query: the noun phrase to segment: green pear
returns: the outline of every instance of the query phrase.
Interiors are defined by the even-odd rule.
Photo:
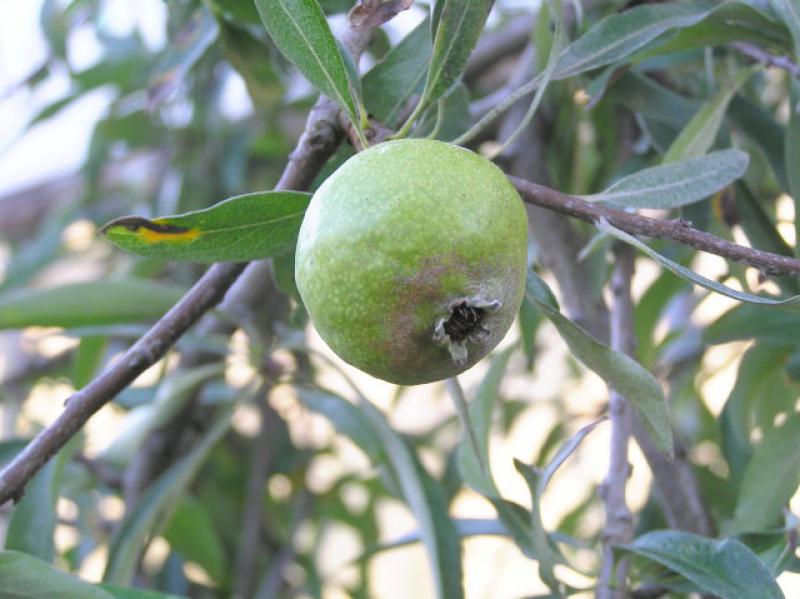
[[[350,158],[319,187],[307,210],[298,237],[295,272],[298,291],[320,336],[342,360],[382,380],[407,385],[432,382],[460,374],[485,356],[504,338],[523,300],[527,255],[527,218],[521,199],[501,170],[485,158],[464,148],[434,140],[405,139],[380,143]]]

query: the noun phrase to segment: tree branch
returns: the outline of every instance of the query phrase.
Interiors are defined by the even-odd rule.
[[[626,400],[621,394],[611,391],[609,409],[611,425],[610,461],[607,477],[602,490],[606,514],[601,571],[597,592],[597,599],[621,599],[626,596],[626,584],[628,565],[628,558],[622,558],[615,568],[614,546],[629,542],[633,535],[633,518],[626,503],[625,490],[630,471],[628,459],[628,447],[631,434],[631,412]],[[613,297],[610,322],[611,348],[632,356],[634,348],[633,333],[633,319],[634,309],[630,290],[634,267],[634,255],[631,247],[617,243],[615,247],[616,264],[611,282]]]
[[[588,202],[576,197],[512,176],[510,179],[522,196],[524,201],[595,224],[604,219],[613,226],[630,234],[673,241],[750,266],[770,275],[781,275],[800,276],[800,259],[793,258],[739,245],[691,227],[691,223],[681,220],[660,220]]]

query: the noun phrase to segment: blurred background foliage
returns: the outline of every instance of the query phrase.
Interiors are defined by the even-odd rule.
[[[461,377],[495,488],[481,494],[464,485],[467,442],[443,384],[404,389],[374,381],[333,357],[310,328],[293,289],[291,256],[275,259],[256,320],[217,313],[227,327],[199,326],[109,405],[34,478],[20,504],[1,511],[6,550],[0,563],[0,589],[37,589],[31,596],[159,597],[142,590],[192,597],[460,597],[483,597],[551,596],[547,578],[554,570],[570,595],[592,587],[603,529],[602,504],[597,491],[607,468],[607,425],[583,429],[605,413],[607,393],[601,381],[570,355],[552,326],[527,302],[513,332],[493,357]],[[28,169],[28,181],[0,197],[0,352],[2,431],[0,462],[5,462],[57,414],[64,398],[87,383],[175,302],[202,272],[202,266],[140,258],[116,250],[96,235],[100,225],[124,213],[150,217],[204,208],[232,195],[274,188],[317,94],[273,45],[252,2],[245,0],[176,0],[127,4],[110,0],[43,0],[38,14],[45,58],[12,57],[26,65],[26,76],[4,83],[4,173]],[[786,255],[796,254],[798,226],[791,192],[799,190],[800,122],[792,113],[798,98],[797,65],[763,67],[733,87],[753,48],[796,57],[791,26],[769,2],[730,2],[730,11],[702,27],[687,26],[657,40],[671,51],[645,46],[634,60],[551,83],[539,111],[512,155],[532,155],[538,166],[521,174],[571,194],[594,194],[622,176],[659,163],[691,121],[701,145],[744,148],[751,157],[745,178],[712,197],[671,213],[724,238]],[[665,385],[682,458],[701,488],[714,533],[735,536],[759,556],[789,597],[800,594],[794,513],[800,509],[797,400],[800,395],[800,329],[796,316],[737,303],[703,291],[640,257],[635,282],[637,359]],[[464,132],[511,84],[543,69],[552,38],[548,7],[534,10],[525,2],[498,2],[462,82],[447,94],[439,137],[449,140]],[[430,38],[423,2],[378,30],[362,62],[364,99],[371,114],[396,127],[401,106],[387,103],[386,92],[419,94],[403,77],[425,69]],[[798,294],[797,278],[768,278],[742,266],[659,241],[652,246],[673,260],[746,291]],[[646,458],[634,449],[629,493],[638,535],[668,526]],[[574,246],[586,247],[580,293],[599,306],[610,275],[609,239],[573,223]],[[43,154],[63,145],[84,156],[76,170],[48,176],[47,164],[18,165],[13,151],[34,135]],[[85,148],[49,132],[78,104],[97,92],[103,95]],[[604,16],[643,2],[564,3],[573,41]],[[680,579],[651,559],[631,572],[636,585],[657,581],[679,597],[706,587]],[[487,128],[471,144],[488,153],[507,135],[508,122]],[[343,30],[351,1],[321,1],[335,32]],[[541,470],[569,455],[543,495],[536,490]],[[562,249],[533,245],[530,254],[550,269]],[[317,178],[317,183],[354,151],[346,141]],[[393,54],[401,71],[367,70]],[[47,563],[101,586],[63,577]],[[416,132],[421,135],[434,127],[431,113]],[[516,159],[505,153],[499,163],[513,171]],[[566,312],[574,312],[575,297],[562,297]],[[6,26],[13,26],[14,7],[5,6]],[[598,320],[576,321],[596,333]]]

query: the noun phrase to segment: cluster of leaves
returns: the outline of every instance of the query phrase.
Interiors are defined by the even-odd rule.
[[[619,550],[635,556],[632,583],[655,582],[677,594],[700,591],[728,598],[783,596],[774,579],[784,571],[800,572],[795,550],[796,522],[784,509],[800,484],[799,455],[800,338],[797,325],[799,281],[776,277],[777,288],[787,299],[757,293],[745,268],[734,264],[715,281],[689,270],[694,252],[661,244],[649,246],[602,222],[582,258],[595,278],[583,284],[599,299],[610,270],[606,254],[615,237],[634,245],[663,267],[635,305],[636,362],[596,341],[564,314],[543,280],[531,273],[519,322],[521,342],[495,354],[479,385],[460,401],[460,415],[416,435],[400,433],[341,370],[350,393],[334,393],[320,384],[320,357],[306,345],[303,312],[293,292],[291,248],[309,196],[298,192],[248,192],[273,188],[315,93],[299,75],[339,104],[363,142],[371,118],[401,133],[467,143],[493,130],[500,112],[535,91],[528,113],[549,131],[545,161],[552,186],[595,202],[668,211],[726,239],[738,228],[753,246],[789,256],[798,254],[779,230],[779,209],[791,196],[800,215],[800,118],[796,115],[800,11],[796,0],[648,3],[619,12],[619,2],[602,3],[568,22],[556,8],[544,4],[533,24],[539,72],[485,115],[471,114],[471,102],[496,92],[500,64],[468,79],[462,75],[494,3],[487,0],[439,0],[429,16],[394,45],[379,31],[367,50],[376,64],[361,77],[329,28],[327,16],[349,9],[351,3],[309,0],[189,0],[169,3],[167,47],[151,50],[135,32],[121,39],[105,31],[102,0],[45,1],[41,15],[50,50],[47,60],[23,85],[33,90],[60,68],[69,71],[72,90],[30,121],[38,127],[89,92],[109,85],[115,91],[107,114],[96,124],[78,194],[44,214],[28,240],[14,243],[0,291],[0,328],[59,327],[79,344],[68,355],[22,374],[7,390],[6,404],[22,407],[32,386],[60,377],[81,388],[149,321],[157,319],[197,276],[196,262],[237,261],[273,257],[276,285],[294,299],[289,311],[282,293],[268,308],[276,334],[250,331],[250,359],[257,366],[277,348],[294,356],[281,375],[256,373],[243,388],[224,383],[229,346],[224,335],[185,336],[175,351],[206,356],[205,363],[164,372],[152,385],[128,390],[113,401],[126,414],[116,439],[95,457],[86,458],[81,437],[70,443],[36,476],[11,514],[0,566],[1,586],[13,594],[44,596],[74,588],[75,597],[228,596],[235,592],[265,596],[320,595],[329,583],[314,548],[334,523],[354,530],[364,553],[352,564],[359,574],[346,588],[354,597],[373,595],[369,564],[376,553],[416,542],[426,550],[437,597],[463,597],[461,547],[464,536],[505,535],[538,566],[539,576],[555,598],[581,592],[559,579],[557,565],[585,573],[577,554],[598,549],[603,534],[590,517],[598,499],[590,496],[555,526],[544,528],[540,507],[549,482],[598,423],[583,426],[555,397],[550,407],[560,416],[538,450],[514,465],[531,493],[526,506],[505,498],[490,465],[490,442],[539,405],[504,395],[502,381],[531,370],[542,350],[536,342],[550,321],[575,359],[627,397],[660,450],[671,453],[674,436],[691,449],[711,446],[714,459],[692,465],[720,539],[665,529],[656,494],[638,519],[637,539]],[[270,408],[260,414],[268,445],[232,426],[231,414],[242,405],[260,405],[277,382],[292,389],[303,414],[319,413],[378,467],[377,472],[345,472],[316,494],[305,483],[318,461],[336,454],[336,441],[312,447],[290,434],[291,419]],[[107,252],[94,259],[103,274],[93,281],[41,289],[32,285],[56,261],[82,258],[59,243],[61,229],[80,218],[100,225],[123,211],[142,215],[113,220],[103,230],[108,239],[138,256]],[[188,412],[208,416],[141,490],[126,485],[149,440]],[[736,382],[727,398],[705,398],[702,381],[716,374],[705,356],[715,345],[753,340],[737,361]],[[398,499],[413,513],[417,527],[402,539],[381,539],[380,505]],[[72,68],[66,48],[69,37],[89,30],[104,48],[102,61],[79,72]],[[498,516],[490,520],[451,518],[450,505],[467,488],[488,500]],[[224,117],[223,92],[233,78],[244,82],[255,112],[243,118]],[[742,302],[700,329],[695,316],[708,293],[695,285]],[[62,571],[79,571],[99,547],[108,551],[102,584],[92,585]],[[241,553],[254,496],[259,525],[254,556]],[[248,491],[248,478],[267,450],[267,477],[255,495]],[[788,70],[751,65],[752,52],[785,57]],[[141,561],[141,553],[159,537],[169,548],[164,559]],[[0,443],[0,461],[11,459],[27,441],[16,438]],[[55,528],[74,530],[76,541],[56,552]],[[127,501],[124,517],[111,517],[101,507],[113,498]],[[501,30],[515,15],[498,3],[494,26]],[[425,454],[441,457],[444,472],[433,473],[420,459]],[[320,180],[353,151],[344,146],[319,175]],[[356,485],[367,499],[358,507],[347,501],[347,488]],[[311,548],[295,539],[301,526],[313,531]],[[59,497],[79,508],[64,523]],[[145,160],[147,177],[124,175]],[[188,576],[187,564],[200,567],[204,577]],[[463,437],[455,443],[442,432],[455,430]],[[160,592],[131,588],[142,581]],[[723,405],[717,419],[708,404]]]

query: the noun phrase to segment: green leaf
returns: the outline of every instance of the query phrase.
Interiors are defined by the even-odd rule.
[[[648,246],[629,234],[614,227],[606,222],[599,222],[596,227],[639,249],[675,274],[705,288],[716,292],[736,300],[779,309],[793,313],[800,312],[800,295],[784,299],[780,299],[759,295],[755,295],[733,289],[702,276],[656,252]]]
[[[460,76],[475,45],[483,29],[494,0],[442,0],[443,5],[436,29],[436,33],[425,88],[420,104],[435,102],[447,92]]]
[[[769,0],[770,4],[779,15],[790,32],[793,40],[795,52],[794,57],[796,61],[800,56],[800,0]]]
[[[219,532],[215,529],[213,521],[207,506],[191,496],[186,496],[177,508],[165,529],[163,535],[172,549],[188,561],[194,562],[203,568],[214,581],[222,584],[226,571],[226,556]]]
[[[98,459],[119,468],[127,466],[135,457],[148,434],[164,425],[179,413],[196,389],[210,380],[224,375],[226,364],[221,361],[197,367],[178,370],[170,374],[161,381],[153,399],[145,405],[139,406],[130,411],[122,421],[111,443],[99,453]]]
[[[699,22],[708,16],[715,9],[715,4],[707,2],[694,2],[687,4],[669,3],[671,4],[636,6],[622,13],[609,16],[598,22],[566,49],[560,59],[554,75],[555,80],[569,77],[622,60],[660,35],[672,29],[689,26]]]
[[[639,537],[632,543],[620,548],[667,567],[693,583],[705,592],[714,594],[726,599],[783,599],[784,595],[763,563],[743,544],[732,539],[714,540],[681,531],[653,531]]]
[[[430,562],[437,594],[440,599],[462,598],[460,548],[458,534],[447,511],[447,504],[438,483],[432,479],[419,462],[408,442],[390,428],[382,414],[363,398],[358,406],[332,393],[319,389],[297,386],[298,397],[305,406],[326,416],[340,433],[344,434],[360,447],[368,457],[383,464],[387,468],[389,477],[413,512],[417,522],[419,532]]]
[[[309,409],[321,414],[331,421],[338,432],[347,437],[369,457],[376,458],[381,452],[381,440],[373,429],[362,410],[351,402],[335,394],[316,387],[310,387],[298,385],[294,387],[301,403]]]
[[[254,0],[265,28],[278,48],[320,92],[337,102],[347,113],[357,130],[361,131],[359,113],[357,108],[358,98],[344,58],[327,22],[325,15],[316,0]]]
[[[470,435],[465,430],[464,437],[458,447],[457,460],[463,481],[476,491],[485,496],[499,498],[500,496],[490,471],[489,441],[492,419],[492,412],[498,398],[500,385],[507,368],[508,363],[516,348],[512,346],[492,357],[491,364],[468,408],[468,424],[471,428],[480,453],[476,455],[476,449],[470,439]]]
[[[595,427],[607,419],[603,418],[584,426],[580,429],[565,442],[561,445],[554,456],[538,476],[539,480],[536,490],[537,496],[542,497],[547,485],[558,469],[574,452],[586,436],[593,431]]]
[[[54,567],[47,562],[32,556],[15,551],[1,551],[0,556],[0,577],[3,597],[7,599],[42,599],[60,597],[74,597],[82,599],[113,599],[113,595],[106,591]]]
[[[185,599],[185,597],[151,590],[147,590],[139,588],[129,588],[111,584],[104,583],[96,586],[111,594],[116,599]]]
[[[785,155],[785,128],[777,123],[770,113],[760,106],[750,101],[740,94],[736,94],[730,103],[726,117],[733,129],[739,131],[760,148],[772,169],[781,186],[785,189],[789,189],[787,168],[784,163]],[[800,152],[797,159],[800,160]]]
[[[366,400],[361,400],[360,406],[373,431],[380,440],[383,452],[397,480],[404,499],[414,514],[431,566],[437,597],[441,599],[461,599],[464,595],[462,584],[461,548],[458,533],[448,513],[444,497],[438,485],[423,468],[408,443],[390,427],[380,412]]]
[[[593,26],[562,53],[552,75],[552,80],[561,80],[623,60],[659,36],[675,28],[690,26],[703,20],[718,7],[712,2],[703,1],[692,3],[679,4],[674,3],[634,7],[622,13],[607,17]],[[480,132],[503,111],[508,109],[523,97],[537,89],[544,80],[543,74],[539,74],[515,90],[485,115],[468,131],[452,143],[464,144]]]
[[[36,326],[74,327],[125,323],[158,318],[183,296],[184,289],[140,279],[118,279],[77,283],[43,289],[25,289],[0,294],[0,330]]]
[[[180,215],[163,217],[151,220],[140,217],[123,217],[106,224],[101,231],[109,240],[126,251],[149,257],[172,260],[186,260],[206,263],[227,261],[238,262],[265,258],[284,253],[294,248],[298,231],[310,199],[310,193],[269,191],[253,193],[232,197],[209,208]]]
[[[258,111],[275,110],[280,102],[285,88],[270,58],[270,54],[275,54],[273,47],[265,40],[257,39],[248,29],[236,27],[224,21],[220,26],[220,41],[225,57],[243,78],[249,94]],[[252,2],[248,1],[248,5],[256,12]],[[257,12],[255,19],[259,19]]]
[[[666,453],[671,454],[673,450],[673,440],[669,414],[663,390],[653,376],[638,363],[627,355],[612,350],[605,345],[597,341],[561,313],[553,303],[552,293],[544,281],[529,270],[526,286],[526,299],[538,307],[554,325],[576,358],[606,381],[608,385],[624,396],[636,410],[640,416],[645,427],[658,447]]]
[[[148,92],[148,103],[151,107],[161,102],[169,96],[180,86],[181,82],[189,71],[199,60],[216,39],[219,32],[219,28],[213,14],[206,6],[200,5],[191,15],[185,24],[167,46],[166,50],[152,72]]]
[[[800,162],[800,85],[790,80],[790,115],[789,122],[786,128],[784,160],[788,183],[787,190],[794,200],[795,214],[795,229],[796,235],[795,254],[800,256],[800,171],[797,167]]]
[[[758,9],[755,2],[746,2],[738,0],[730,0],[717,3],[717,7],[701,22],[681,29],[657,46],[645,50],[635,60],[643,60],[648,57],[725,45],[739,41],[748,42],[766,47],[787,50],[791,47],[791,41],[785,28],[766,13]]]
[[[781,311],[767,309],[757,305],[749,304],[741,304],[724,313],[716,320],[703,330],[703,339],[704,343],[717,344],[726,343],[739,340],[756,339],[778,343],[795,344],[800,344],[800,338],[797,331],[798,317]]]
[[[73,360],[71,376],[74,388],[78,389],[82,388],[88,384],[94,376],[101,363],[107,347],[107,337],[101,336],[85,336],[81,338]]]
[[[398,133],[402,137],[408,130],[413,122],[429,106],[437,102],[459,78],[465,67],[468,59],[483,29],[494,0],[441,0],[437,4],[437,11],[442,4],[436,28],[431,58],[424,88],[420,100],[411,116]]]
[[[397,126],[402,110],[406,107],[413,96],[422,93],[432,46],[428,29],[429,21],[425,19],[397,45],[391,49],[382,61],[378,63],[363,76],[362,87],[365,105],[371,116],[390,127]]]
[[[9,521],[6,534],[5,549],[20,551],[52,563],[55,556],[54,535],[57,520],[56,505],[65,465],[71,458],[76,448],[75,441],[69,443],[54,456],[45,465],[31,480],[27,485],[23,497],[14,508]]]
[[[721,124],[731,100],[738,89],[755,71],[751,68],[742,71],[736,76],[731,85],[720,90],[712,98],[705,102],[673,142],[663,159],[664,164],[698,157],[704,155],[712,146],[717,136]]]
[[[161,475],[148,489],[131,512],[127,513],[115,533],[110,543],[108,560],[103,578],[104,582],[127,584],[133,575],[139,554],[147,539],[157,533],[159,523],[170,515],[213,448],[228,430],[233,409],[232,405],[221,410],[216,419],[193,448]]]
[[[768,528],[781,519],[782,512],[800,485],[800,428],[800,415],[792,414],[782,426],[765,431],[744,471],[733,521],[725,528],[731,533]]]
[[[533,467],[515,459],[514,463],[516,468],[527,484],[532,504],[532,508],[530,512],[531,534],[531,540],[539,566],[539,575],[543,582],[558,596],[559,592],[559,583],[554,571],[555,566],[564,560],[553,546],[542,523],[540,508],[541,500],[540,490],[544,487],[541,476]]]
[[[716,152],[700,157],[644,169],[621,179],[601,193],[581,197],[587,201],[596,202],[602,201],[632,208],[655,208],[662,209],[673,208],[693,203],[710,195],[741,177],[746,169],[749,159],[747,154],[738,150],[731,149]]]
[[[738,484],[745,468],[753,452],[750,436],[751,431],[756,425],[756,409],[759,403],[768,403],[764,399],[768,397],[774,381],[783,378],[782,368],[790,351],[786,346],[758,343],[749,348],[744,354],[739,363],[735,384],[725,403],[720,417],[721,447],[730,470],[730,479]]]
[[[522,119],[511,134],[502,144],[498,149],[494,151],[490,157],[492,159],[503,153],[525,131],[532,120],[539,106],[556,68],[562,49],[563,28],[561,20],[557,18],[555,32],[549,50],[548,58],[544,68],[541,73],[541,79],[537,90],[525,114]]]

